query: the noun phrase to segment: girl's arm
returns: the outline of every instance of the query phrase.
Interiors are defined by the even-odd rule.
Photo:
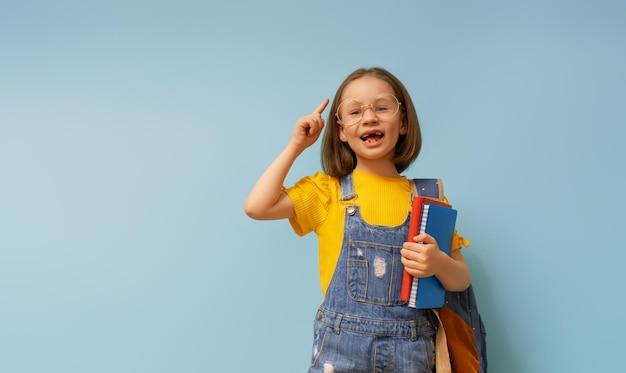
[[[463,291],[467,289],[471,283],[471,275],[466,262],[460,250],[453,250],[449,256],[444,252],[440,250],[436,241],[433,237],[427,234],[421,234],[415,237],[415,242],[405,242],[401,251],[403,263],[407,272],[413,276],[419,278],[427,277],[435,275],[442,284],[445,289],[449,291]]]
[[[284,181],[291,167],[298,156],[318,139],[324,126],[324,121],[321,115],[330,100],[325,99],[312,114],[300,118],[296,124],[290,141],[287,146],[261,176],[249,195],[244,206],[245,213],[253,219],[262,220],[289,218],[295,215],[294,207],[290,199],[282,190]]]

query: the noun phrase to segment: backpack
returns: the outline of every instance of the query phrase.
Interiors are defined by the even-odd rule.
[[[479,312],[472,285],[463,292],[446,292],[444,307],[433,311],[440,321],[440,325],[436,339],[436,358],[439,366],[437,371],[441,372],[450,369],[454,373],[487,373],[486,331],[481,316]],[[443,200],[443,182],[439,179],[413,179],[412,187],[414,195],[419,195]]]

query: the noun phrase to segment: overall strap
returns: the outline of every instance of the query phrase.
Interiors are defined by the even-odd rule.
[[[352,173],[348,173],[350,174],[340,177],[340,184],[342,196],[341,195],[340,201],[348,201],[357,197],[354,190],[353,175]]]

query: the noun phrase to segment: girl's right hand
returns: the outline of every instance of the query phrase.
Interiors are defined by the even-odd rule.
[[[322,114],[329,102],[327,97],[313,112],[312,114],[301,117],[296,123],[290,144],[295,147],[300,151],[302,151],[317,141],[321,133],[325,123],[324,119],[322,118]]]

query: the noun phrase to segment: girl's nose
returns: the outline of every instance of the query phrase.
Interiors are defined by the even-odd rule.
[[[367,106],[369,107],[364,108],[362,120],[363,123],[369,123],[376,122],[378,119],[374,110],[371,106]]]

